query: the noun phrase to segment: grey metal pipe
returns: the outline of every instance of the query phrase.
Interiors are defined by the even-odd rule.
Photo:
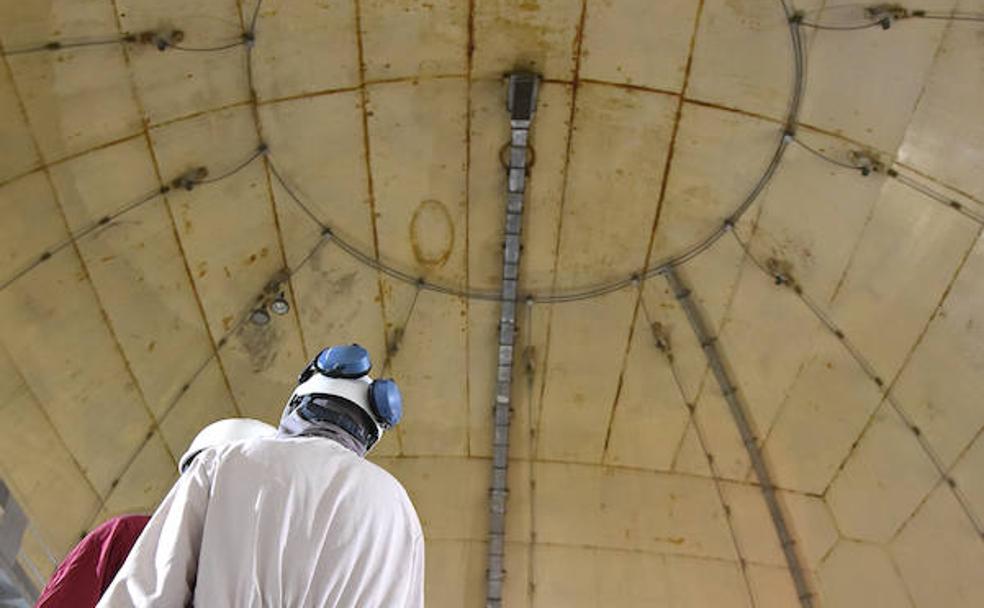
[[[530,73],[519,72],[508,75],[507,109],[510,113],[511,136],[508,156],[502,281],[496,380],[493,408],[493,456],[489,504],[490,520],[487,565],[487,608],[500,608],[505,574],[504,565],[504,551],[510,416],[516,328],[516,305],[518,290],[518,273],[521,250],[520,242],[525,191],[529,132],[535,112],[540,77]]]
[[[673,267],[669,267],[664,274],[677,300],[685,312],[692,329],[700,344],[713,374],[726,401],[750,460],[773,523],[802,608],[813,608],[813,598],[785,516],[777,497],[776,490],[742,402],[735,386],[730,379],[717,344],[717,339],[711,335],[703,316],[696,303],[691,296],[691,291],[683,282]]]

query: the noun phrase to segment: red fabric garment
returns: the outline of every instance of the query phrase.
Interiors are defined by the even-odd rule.
[[[144,515],[123,515],[108,520],[89,533],[66,557],[54,573],[40,595],[36,608],[93,608],[118,572],[150,518]]]

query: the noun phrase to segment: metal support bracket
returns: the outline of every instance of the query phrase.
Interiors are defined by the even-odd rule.
[[[512,375],[515,358],[516,306],[518,294],[518,270],[522,251],[521,244],[522,219],[526,181],[529,132],[534,117],[540,77],[532,73],[519,72],[508,75],[507,109],[510,114],[510,127],[511,131],[508,155],[502,274],[496,382],[492,409],[493,419],[493,452],[491,482],[489,501],[490,520],[487,565],[487,608],[501,607],[504,576],[504,554],[509,436],[511,409]]]

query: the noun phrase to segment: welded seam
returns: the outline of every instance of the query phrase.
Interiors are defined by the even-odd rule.
[[[787,115],[784,123],[786,133],[781,141],[771,164],[765,174],[766,181],[760,181],[750,198],[745,201],[745,209],[753,203],[771,178],[784,154],[788,136],[801,126],[798,120],[805,85],[806,55],[806,45],[803,40],[802,33],[797,24],[792,21],[794,13],[785,0],[780,1],[788,19],[793,51],[793,82]],[[717,330],[717,335],[721,335],[729,323],[730,315],[745,269],[747,251],[744,251],[734,282],[731,286]],[[759,229],[759,222],[764,211],[764,204],[760,204],[751,225],[749,241],[753,241]],[[722,229],[734,233],[736,220],[741,217],[742,207],[726,221]],[[769,421],[766,436],[757,439],[759,449],[764,445],[768,434],[781,413],[781,406]],[[737,111],[740,114],[768,121],[773,120],[766,116]],[[736,111],[716,104],[701,103],[696,104],[727,111]],[[747,477],[754,470],[754,462],[749,462],[749,472],[742,476]],[[706,366],[702,382],[706,379],[711,366]],[[700,401],[694,401],[696,406]]]
[[[747,567],[747,561],[741,548],[741,544],[734,525],[731,508],[727,501],[723,491],[719,472],[713,456],[708,449],[708,445],[696,415],[696,401],[692,401],[687,398],[679,373],[676,367],[670,339],[666,335],[662,344],[657,342],[654,346],[663,354],[670,369],[676,387],[683,404],[686,408],[689,423],[688,428],[693,428],[700,447],[705,457],[710,475],[720,504],[722,509],[745,585],[746,592],[751,606],[755,608],[756,603]],[[648,325],[655,331],[656,326],[645,302],[644,295],[640,295],[641,305]]]
[[[574,63],[571,86],[571,98],[567,129],[567,136],[562,173],[563,177],[559,199],[557,229],[554,250],[554,261],[552,270],[551,291],[556,291],[557,278],[563,239],[564,215],[570,179],[570,161],[572,153],[578,94],[580,87],[580,72],[582,56],[583,35],[587,9],[587,0],[582,0],[579,19],[572,45],[572,52]],[[547,315],[543,363],[538,401],[540,405],[537,415],[536,429],[540,429],[545,405],[544,399],[549,368],[552,332],[553,309],[551,306]],[[535,454],[530,454],[531,459],[537,458]]]
[[[879,387],[881,398],[877,407],[873,410],[847,455],[838,466],[837,472],[826,486],[823,493],[826,494],[857,449],[874,423],[876,413],[886,401],[895,410],[903,409],[901,405],[894,401],[892,393],[896,385],[903,375],[911,360],[941,312],[948,297],[970,257],[977,246],[984,229],[978,229],[974,238],[956,267],[936,304],[916,339],[910,347],[896,373],[883,389]],[[914,425],[907,413],[898,412],[901,421],[912,431]],[[941,471],[943,481],[948,478],[952,465]],[[939,470],[942,464],[934,461],[939,457],[927,454]],[[978,533],[984,537],[984,529],[978,527]],[[875,373],[872,367],[871,372]]]
[[[150,407],[143,389],[135,374],[122,346],[117,332],[106,309],[98,290],[92,279],[88,264],[80,249],[78,241],[72,237],[72,230],[56,185],[49,169],[45,168],[43,172],[65,231],[69,236],[72,247],[86,281],[100,312],[101,317],[113,342],[116,351],[121,359],[127,374],[139,397],[139,401],[151,424],[150,432],[154,432],[156,419]],[[28,117],[21,93],[13,77],[13,73],[5,56],[3,62],[11,77],[11,86],[25,121],[28,126],[39,157],[44,161],[33,127]],[[177,467],[177,461],[170,447],[165,445],[166,451],[173,464]],[[117,476],[114,484],[120,480]]]
[[[151,423],[150,433],[155,432],[156,418],[150,406],[143,388],[135,375],[131,364],[119,339],[118,333],[103,302],[95,283],[92,279],[88,263],[82,253],[78,240],[72,239],[72,248],[78,258],[83,274],[91,290],[100,312],[117,352],[121,358],[127,375],[132,383],[139,397],[140,402]],[[68,219],[62,202],[50,173],[45,171],[50,188],[66,230],[71,234]],[[165,444],[165,449],[174,466],[177,467],[177,460],[171,448]]]
[[[470,284],[470,272],[471,194],[472,132],[472,82],[473,58],[475,46],[474,35],[474,18],[475,0],[468,0],[466,55],[466,72],[465,153],[465,225],[464,262],[465,280],[463,285],[467,288]],[[471,456],[471,364],[465,366],[465,454]],[[465,333],[465,351],[470,360],[472,342],[471,337],[471,299],[461,298],[465,311],[466,326]]]
[[[245,65],[248,87],[249,104],[257,137],[261,146],[267,146],[260,114],[253,72],[253,53],[256,41],[257,18],[262,5],[262,0],[256,0],[253,17],[247,26],[242,0],[237,0],[237,13],[243,33],[243,38],[248,41],[245,48]],[[262,159],[268,199],[280,256],[282,268],[286,271],[289,267],[287,259],[282,227],[278,213],[278,206],[274,193],[268,157],[264,154]],[[302,357],[306,360],[310,360],[311,355],[307,344],[299,314],[299,302],[292,275],[288,273],[285,281],[291,304],[290,309],[302,351]]]
[[[895,400],[891,390],[903,371],[902,367],[887,385],[868,359],[857,349],[832,318],[820,309],[803,291],[793,277],[780,277],[780,283],[789,286],[799,298],[839,341],[864,373],[875,383],[883,401],[888,403],[915,437],[923,452],[937,471],[941,480],[947,483],[953,496],[976,531],[980,540],[984,541],[984,525],[978,519],[968,500],[963,494],[956,481],[949,473],[950,467],[944,467],[940,458],[919,427],[915,424],[901,405]],[[938,306],[942,306],[944,300],[974,248],[973,244],[951,277],[948,288]],[[768,270],[749,253],[746,244],[733,234],[748,255],[764,273],[769,274]],[[866,422],[861,435],[869,428],[878,409],[876,406]],[[922,335],[926,333],[936,314],[935,310],[923,330]],[[847,457],[849,459],[860,442],[860,437],[854,443]],[[978,230],[974,243],[979,239],[982,231]]]
[[[203,302],[200,296],[178,228],[168,193],[162,193],[164,207],[169,220],[174,241],[180,253],[182,264],[198,310],[200,319],[207,335],[210,349],[214,356],[218,357],[215,340],[208,322]],[[150,126],[141,96],[133,76],[133,68],[129,51],[124,45],[122,52],[128,75],[128,82],[132,97],[141,118],[142,130],[139,135],[143,137],[155,176],[160,187],[164,189],[165,183],[150,133]],[[219,364],[222,378],[231,398],[233,408],[237,416],[241,417],[241,410],[224,366],[220,359]],[[117,0],[111,0],[116,28],[121,34],[123,30]],[[154,420],[158,428],[161,421]],[[183,393],[179,392],[178,398]]]
[[[641,85],[590,78],[578,78],[578,82],[582,84],[589,84],[635,92],[649,93],[677,98],[681,96],[680,92],[669,89],[665,89]],[[559,78],[543,78],[544,83],[564,85],[572,85],[572,81]]]
[[[528,492],[529,543],[527,549],[527,597],[530,608],[534,605],[536,590],[536,570],[535,566],[537,537],[536,526],[536,470],[534,456],[537,450],[539,428],[534,427],[535,352],[533,344],[533,322],[534,304],[527,300],[525,321],[526,325],[524,351],[528,437],[527,454]]]
[[[50,414],[36,393],[27,381],[24,373],[18,366],[15,358],[9,356],[9,349],[4,345],[0,345],[8,354],[8,358],[22,385],[39,410],[44,419],[74,465],[83,481],[91,491],[97,504],[97,513],[102,507],[103,497],[87,474],[85,469],[79,461],[54,422]]]
[[[669,177],[673,161],[677,137],[681,123],[685,96],[689,82],[698,33],[705,0],[699,0],[695,14],[681,90],[679,95],[667,151],[661,176],[660,188],[656,203],[652,225],[643,261],[642,268],[648,268],[651,262],[662,211],[666,196]],[[626,344],[624,349],[614,397],[607,420],[605,436],[600,460],[604,461],[607,457],[613,426],[623,387],[636,326],[644,289],[644,282],[640,280],[637,286],[637,292],[630,323]]]
[[[847,279],[849,271],[852,267],[870,224],[873,220],[875,214],[881,202],[881,195],[872,204],[869,209],[861,228],[858,232],[858,236],[853,245],[835,286],[827,300],[828,305],[832,304],[837,298]]]
[[[43,161],[40,165],[36,165],[22,172],[1,180],[0,181],[0,188],[38,172],[51,169],[59,165],[79,158],[91,152],[99,151],[137,138],[141,136],[141,132],[138,132],[105,142],[86,149],[55,160]],[[41,151],[37,150],[38,158],[42,160]],[[25,122],[29,125],[27,118],[25,113],[24,118]],[[13,82],[13,75],[10,74],[11,81]],[[32,141],[35,139],[32,134]]]
[[[362,32],[362,13],[360,0],[353,0],[355,37],[357,50],[359,80],[358,88],[361,114],[364,168],[366,175],[367,198],[369,205],[369,211],[373,248],[373,255],[377,264],[381,263],[376,207],[376,202],[371,157],[371,141],[369,129],[369,100],[364,47]],[[388,350],[391,343],[387,310],[385,285],[382,273],[377,269],[377,287],[382,324],[383,342]],[[403,445],[401,429],[397,426],[398,453],[403,454]]]
[[[773,416],[769,421],[761,435],[760,445],[763,449],[771,437],[772,433],[788,406],[791,399],[794,388],[805,371],[808,367],[815,359],[815,355],[808,355],[801,363],[788,386]],[[750,464],[743,477],[746,479],[753,475],[753,470]]]
[[[558,549],[571,549],[595,551],[613,554],[628,555],[640,555],[674,559],[678,560],[734,566],[736,562],[731,558],[705,554],[698,554],[665,548],[641,549],[617,546],[586,543],[562,543],[550,541],[537,542],[540,547]],[[470,537],[454,536],[448,536],[439,538],[428,539],[428,543],[449,543],[484,544],[484,540]],[[755,560],[746,560],[749,565],[777,571],[785,571],[785,567],[774,563]],[[678,537],[652,537],[655,541],[669,545],[680,542]],[[505,546],[526,546],[528,542],[517,540],[507,540]]]

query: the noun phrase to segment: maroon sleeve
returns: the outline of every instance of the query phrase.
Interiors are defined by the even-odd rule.
[[[89,533],[66,557],[56,570],[40,595],[36,608],[94,608],[103,592],[112,581],[150,517],[141,515],[128,515],[110,519]]]

